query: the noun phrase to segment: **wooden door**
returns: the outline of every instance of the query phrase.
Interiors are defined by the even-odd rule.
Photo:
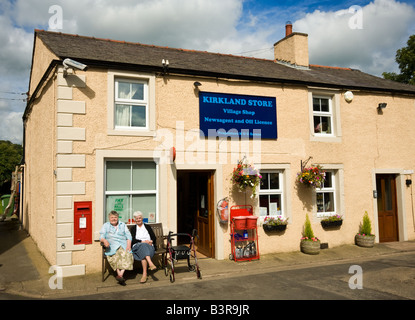
[[[197,194],[197,200],[196,225],[199,237],[198,244],[198,251],[204,255],[209,257],[213,256],[214,249],[213,224],[213,208],[214,210],[213,201],[213,177],[211,172],[198,172],[197,175],[198,179],[196,184]]]
[[[376,175],[377,195],[378,215],[379,237],[379,241],[382,242],[398,241],[398,222],[397,213],[396,190],[396,176],[391,174],[380,174]]]

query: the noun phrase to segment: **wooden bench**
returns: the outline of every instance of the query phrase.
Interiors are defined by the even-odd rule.
[[[156,237],[156,241],[155,254],[153,258],[155,257],[159,259],[159,264],[161,269],[163,266],[163,261],[164,255],[166,252],[166,248],[165,241],[166,237],[163,234],[163,230],[162,223],[149,223]],[[108,277],[110,274],[112,269],[109,264],[106,258],[105,253],[105,247],[102,247],[102,281],[103,283],[106,279],[105,274],[108,269]],[[133,225],[128,225],[128,227],[130,230]],[[141,267],[141,262],[140,265]]]

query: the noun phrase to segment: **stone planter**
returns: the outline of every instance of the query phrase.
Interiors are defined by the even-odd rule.
[[[263,227],[264,231],[267,232],[278,232],[285,231],[287,226],[288,225],[268,225],[264,224]]]
[[[370,248],[374,246],[375,239],[375,235],[365,235],[365,236],[358,234],[356,234],[355,238],[355,242],[357,246],[363,247]]]
[[[320,241],[314,241],[306,240],[302,240],[300,244],[300,246],[301,252],[305,253],[305,254],[316,255],[320,253]]]

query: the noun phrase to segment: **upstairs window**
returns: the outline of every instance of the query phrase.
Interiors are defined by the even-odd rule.
[[[333,119],[332,102],[331,98],[325,97],[313,96],[313,114],[314,134],[319,135],[333,135]]]
[[[148,129],[148,85],[146,81],[131,80],[125,79],[115,79],[115,129]]]

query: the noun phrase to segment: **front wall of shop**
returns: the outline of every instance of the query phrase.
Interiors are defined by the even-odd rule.
[[[73,154],[85,154],[86,167],[73,169],[73,181],[85,181],[86,191],[83,195],[74,196],[73,201],[93,201],[93,244],[73,253],[73,264],[86,264],[87,272],[101,270],[101,251],[97,234],[104,220],[104,160],[110,158],[123,159],[158,158],[158,221],[163,223],[165,230],[176,231],[177,225],[176,178],[177,170],[189,170],[206,169],[215,172],[214,197],[215,203],[223,197],[230,197],[230,205],[249,204],[254,206],[254,215],[259,215],[259,201],[234,189],[230,181],[232,171],[237,161],[246,155],[249,161],[264,170],[282,172],[284,208],[283,213],[290,221],[285,233],[265,233],[258,222],[260,254],[298,250],[306,212],[310,215],[316,236],[331,247],[339,245],[352,243],[364,213],[368,211],[375,227],[376,202],[373,198],[373,175],[376,170],[385,170],[403,177],[405,171],[414,169],[413,138],[415,134],[411,121],[415,115],[413,99],[381,94],[354,92],[354,100],[350,103],[345,102],[342,91],[318,91],[319,95],[332,96],[335,103],[336,137],[328,139],[316,138],[310,128],[310,94],[317,90],[304,87],[270,84],[170,76],[158,76],[154,78],[156,136],[132,136],[108,134],[108,74],[106,70],[97,70],[92,68],[87,71],[87,88],[73,88],[73,99],[86,101],[86,115],[73,115],[73,126],[86,128],[86,140],[73,142]],[[208,146],[208,140],[199,140],[199,104],[198,91],[193,87],[194,80],[202,84],[201,91],[270,97],[276,97],[277,110],[278,139],[273,141],[268,140],[243,142],[230,139]],[[342,215],[344,220],[340,230],[328,231],[322,229],[316,207],[315,191],[298,185],[295,180],[302,161],[306,161],[309,157],[313,157],[309,164],[320,164],[336,173],[336,211]],[[226,258],[230,252],[229,234],[231,227],[221,225],[215,216],[215,257],[219,259]],[[403,187],[399,195],[403,207],[401,215],[406,219],[405,240],[415,238],[412,226],[410,188]],[[177,152],[175,164],[169,162],[170,147],[175,147]],[[386,101],[388,105],[382,114],[377,114],[377,104]]]

